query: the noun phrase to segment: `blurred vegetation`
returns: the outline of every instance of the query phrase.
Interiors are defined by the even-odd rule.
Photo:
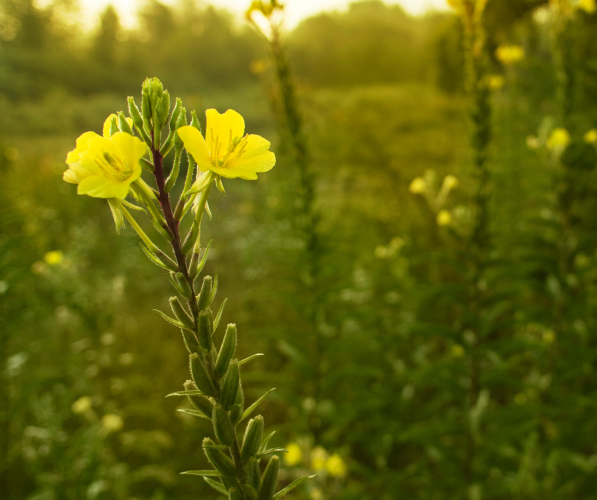
[[[117,237],[109,211],[62,181],[65,155],[81,132],[99,129],[109,113],[125,108],[127,95],[137,95],[145,76],[157,76],[200,115],[205,108],[237,109],[247,119],[247,130],[277,140],[278,166],[256,183],[229,183],[226,197],[214,197],[216,219],[206,226],[206,238],[216,237],[207,271],[220,270],[220,288],[239,327],[241,351],[267,353],[244,373],[248,400],[274,384],[278,389],[263,407],[268,425],[277,430],[274,446],[292,445],[286,482],[308,470],[323,469],[315,483],[292,493],[296,498],[389,499],[594,499],[597,470],[597,350],[595,310],[597,303],[597,155],[583,135],[597,126],[597,15],[579,11],[567,27],[565,68],[570,82],[563,111],[546,0],[489,0],[485,17],[489,73],[502,78],[491,95],[493,136],[489,148],[490,189],[485,256],[490,268],[485,278],[471,285],[468,229],[477,181],[470,148],[460,22],[452,13],[432,13],[418,19],[376,0],[356,2],[346,12],[321,14],[306,20],[285,36],[316,175],[316,208],[324,250],[320,260],[322,313],[315,322],[320,361],[315,371],[305,332],[313,330],[306,313],[304,238],[295,222],[303,207],[300,179],[281,121],[267,44],[251,28],[220,9],[189,0],[172,7],[150,0],[140,4],[138,27],[125,29],[113,8],[106,9],[91,32],[81,27],[75,1],[0,0],[0,374],[0,496],[10,500],[181,499],[215,495],[204,483],[177,473],[206,465],[200,445],[210,426],[175,411],[179,402],[163,398],[188,377],[179,334],[148,312],[167,303],[168,284],[140,254],[135,234],[127,230]],[[502,44],[522,45],[526,57],[515,65],[501,65],[494,52]],[[492,298],[479,314],[475,332],[470,327],[470,286]],[[477,397],[468,408],[472,351],[481,371]],[[572,139],[557,152],[547,144],[554,129],[565,126]],[[440,203],[436,195],[448,174],[460,181]],[[429,197],[408,191],[416,177],[424,178]],[[306,384],[319,384],[315,399]]]

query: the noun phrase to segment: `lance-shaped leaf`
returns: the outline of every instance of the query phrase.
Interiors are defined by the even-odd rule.
[[[228,299],[226,297],[222,303],[215,318],[213,322],[213,331],[215,332],[220,322],[226,303]]]
[[[217,471],[213,470],[190,470],[192,471],[187,471],[179,473],[182,475],[190,475],[205,476],[203,477],[209,476],[214,477],[212,476],[220,477],[223,475]]]
[[[209,417],[205,416],[202,412],[198,410],[184,409],[177,409],[177,411],[183,413],[200,418],[210,420]]]
[[[170,258],[163,254],[159,257],[148,249],[143,243],[140,243],[142,249],[148,258],[155,264],[169,271],[179,272],[178,266]]]
[[[270,460],[264,472],[261,483],[261,487],[259,495],[259,500],[272,500],[274,495],[275,489],[277,484],[279,468],[279,457],[273,456]]]
[[[158,313],[163,319],[177,327],[182,328],[187,328],[187,327],[177,320],[168,316],[164,313],[156,309],[153,310]]]
[[[203,449],[208,459],[215,469],[222,473],[222,475],[229,477],[236,477],[236,469],[233,462],[222,450],[215,446],[212,440],[206,437],[203,442]]]
[[[190,330],[194,330],[195,326],[193,319],[191,317],[183,307],[178,298],[179,297],[171,297],[169,300],[171,308],[173,312],[181,324],[186,328]]]
[[[295,480],[289,485],[278,492],[273,496],[273,500],[278,500],[287,494],[298,486],[304,482],[317,476],[316,474],[309,476],[305,476]]]
[[[240,420],[240,422],[241,422],[248,417],[269,394],[275,390],[275,388],[272,388],[263,395],[244,411]]]
[[[208,477],[204,476],[204,479],[207,483],[209,485],[214,489],[219,492],[225,495],[229,495],[224,485],[218,482],[213,480]]]
[[[272,431],[264,438],[262,443],[260,447],[260,451],[267,449],[268,444],[271,439],[276,433],[276,431]]]
[[[189,273],[192,280],[194,281],[202,271],[207,261],[209,253],[210,248],[213,241],[212,239],[208,244],[204,253],[200,260],[199,258],[199,254],[193,254]]]
[[[260,452],[255,455],[258,459],[262,458],[265,456],[275,453],[289,453],[287,452],[289,451],[284,448],[272,448]]]
[[[241,366],[256,358],[265,355],[262,353],[257,353],[255,354],[250,356],[238,362],[238,365]]]

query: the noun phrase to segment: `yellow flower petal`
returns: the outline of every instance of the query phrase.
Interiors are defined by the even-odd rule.
[[[147,152],[147,147],[145,143],[135,137],[123,132],[118,132],[111,137],[112,142],[118,147],[128,165],[133,167],[135,171],[134,177],[131,182],[135,180],[140,176],[142,171],[139,163],[141,159]],[[138,166],[140,168],[134,168],[134,166]]]
[[[208,109],[206,112],[207,123],[206,124],[206,142],[207,148],[213,158],[221,158],[225,156],[229,148],[231,141],[242,138],[245,128],[245,123],[243,118],[240,114],[233,110],[228,110],[223,114],[218,113],[216,109]]]
[[[75,173],[72,169],[67,169],[63,174],[63,180],[70,183],[76,184],[80,183],[79,182]]]
[[[260,136],[254,135],[250,135],[246,137],[246,143],[243,148],[242,142],[238,148],[239,154],[232,153],[230,158],[224,167],[220,168],[214,167],[213,170],[224,177],[230,178],[234,178],[238,177],[249,180],[257,179],[256,172],[266,172],[272,169],[276,161],[275,154],[269,150],[270,142]]]
[[[126,183],[115,183],[112,179],[98,175],[92,175],[82,180],[78,187],[77,193],[81,195],[85,194],[93,197],[102,198],[117,198],[122,199],[126,198],[129,190],[130,184]]]
[[[183,126],[178,129],[178,133],[183,142],[184,146],[191,155],[197,164],[198,168],[203,172],[207,171],[212,166],[212,159],[206,145],[205,140],[199,130],[192,126]]]
[[[83,153],[87,148],[89,141],[95,137],[100,137],[94,132],[86,132],[79,137],[76,142],[76,147],[73,151],[69,152],[67,156],[66,163],[70,165],[78,161],[81,153]]]

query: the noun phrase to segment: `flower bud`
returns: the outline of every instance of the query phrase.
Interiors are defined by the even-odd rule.
[[[178,297],[171,297],[169,300],[172,310],[177,319],[187,328],[193,331],[195,327],[193,319],[190,317],[181,304]]]
[[[270,460],[264,472],[261,483],[261,488],[258,500],[272,500],[274,495],[278,477],[279,467],[279,456],[273,456]]]
[[[237,332],[235,324],[229,324],[226,331],[215,365],[215,372],[218,377],[222,377],[227,372],[230,361],[234,355],[236,349],[237,339]]]
[[[240,384],[240,376],[238,364],[238,360],[234,359],[229,365],[228,371],[222,385],[221,394],[221,405],[227,410],[233,405],[235,404],[238,391]]]
[[[212,288],[212,276],[205,276],[203,280],[202,286],[199,294],[197,297],[197,306],[200,312],[208,308],[210,304],[209,299],[211,294]]]
[[[196,395],[191,395],[187,397],[193,406],[205,416],[211,419],[213,411],[214,406],[208,398],[204,396]],[[186,391],[196,390],[196,386],[189,380],[187,380],[184,385]]]
[[[191,126],[192,126],[201,132],[201,126],[195,110],[193,110],[192,113]]]
[[[246,468],[246,483],[250,485],[258,491],[260,486],[261,478],[261,473],[258,460],[254,456],[248,460]]]
[[[212,418],[215,434],[220,443],[227,446],[231,446],[234,442],[236,437],[235,431],[225,410],[220,404],[216,404],[213,409]]]
[[[214,447],[215,443],[209,438],[205,438],[203,441],[203,449],[208,459],[217,471],[227,477],[236,477],[236,469],[234,464],[230,458],[222,451]]]
[[[250,420],[247,426],[241,450],[241,456],[243,463],[247,463],[251,457],[253,457],[259,450],[262,438],[264,427],[264,418],[260,415]]]
[[[134,135],[131,127],[131,123],[126,118],[123,112],[121,110],[118,114],[118,122],[119,128],[121,131],[126,133],[130,135]]]
[[[212,335],[213,331],[212,320],[210,311],[201,311],[199,314],[198,337],[200,345],[203,349],[207,351],[211,351],[212,343]]]
[[[184,277],[183,273],[179,272],[174,274],[174,278],[179,286],[181,291],[183,292],[184,297],[190,300],[194,297],[193,291],[187,280]]]
[[[202,350],[197,339],[196,334],[192,331],[185,329],[181,329],[183,337],[183,340],[187,349],[190,354],[194,353],[198,353]]]
[[[208,396],[213,396],[216,394],[216,390],[212,380],[198,354],[194,353],[190,355],[190,368],[193,380],[196,385],[201,392]]]

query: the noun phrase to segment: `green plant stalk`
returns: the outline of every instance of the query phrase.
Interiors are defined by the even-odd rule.
[[[470,325],[464,325],[464,329],[470,328],[475,335],[468,356],[469,385],[467,397],[466,434],[466,456],[464,464],[464,479],[469,486],[476,484],[475,466],[478,444],[468,419],[479,398],[481,391],[481,368],[480,359],[483,339],[479,335],[480,317],[486,294],[480,287],[487,268],[486,256],[491,251],[491,242],[489,232],[488,191],[490,176],[488,161],[488,151],[491,139],[491,111],[490,92],[486,81],[487,69],[487,58],[485,44],[485,35],[482,23],[481,13],[476,11],[474,4],[471,0],[466,7],[467,11],[463,19],[465,29],[464,46],[466,73],[466,90],[469,100],[469,119],[471,123],[471,147],[473,154],[474,175],[477,180],[473,201],[475,214],[470,241],[469,279],[470,299]]]
[[[301,229],[305,243],[305,256],[307,276],[306,289],[309,299],[307,318],[311,327],[312,347],[311,345],[314,373],[308,395],[317,401],[321,391],[323,345],[316,326],[322,313],[320,286],[321,256],[321,239],[318,229],[318,213],[316,209],[315,175],[310,167],[311,161],[308,144],[292,71],[282,39],[281,27],[271,21],[272,36],[269,42],[274,63],[281,102],[282,112],[298,170],[301,199],[302,203],[301,212],[302,225]],[[309,427],[317,441],[319,435],[319,426],[313,417],[309,418]]]

